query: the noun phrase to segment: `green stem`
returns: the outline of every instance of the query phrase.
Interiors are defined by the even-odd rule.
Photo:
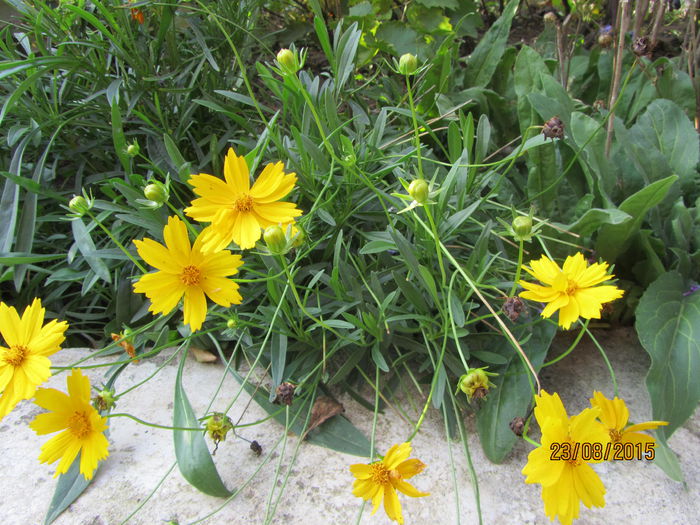
[[[416,149],[416,153],[419,178],[423,179],[424,177],[422,166],[422,162],[420,142],[420,138],[414,103],[411,86],[410,75],[406,74],[406,80],[407,90],[413,125],[414,131],[414,144]]]
[[[440,248],[438,231],[429,205],[425,205],[427,206],[423,206],[426,212],[430,225],[435,244],[441,276],[442,286],[444,287],[446,283],[446,274],[443,261],[442,252]]]
[[[586,331],[588,325],[590,320],[588,318],[583,324],[581,330],[573,342],[570,346],[565,352],[553,359],[543,364],[542,368],[547,367],[554,364],[568,356],[572,352],[579,342]]]
[[[126,413],[117,413],[113,414],[107,414],[106,416],[107,418],[120,417],[126,417],[135,421],[141,424],[154,428],[168,430],[191,431],[197,431],[201,432],[205,430],[204,428],[175,427],[156,424],[145,421],[130,414]]]
[[[87,213],[91,218],[108,236],[117,247],[121,249],[130,260],[140,269],[142,273],[147,273],[147,269],[143,267],[139,261],[129,252],[99,220],[88,209]]]
[[[604,350],[592,333],[591,333],[586,324],[584,328],[586,332],[590,337],[593,342],[600,352],[603,358],[610,373],[611,379],[613,384],[614,392],[614,396],[618,396],[618,387],[615,374],[611,364]]]
[[[522,266],[523,254],[524,248],[524,244],[522,240],[519,241],[519,246],[518,259],[515,277],[514,280],[513,285],[507,297],[514,297],[520,278]]]

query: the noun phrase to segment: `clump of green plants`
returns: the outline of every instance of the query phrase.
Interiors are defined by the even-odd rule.
[[[107,425],[119,424],[113,409],[123,394],[113,387],[125,369],[169,349],[180,364],[175,387],[172,430],[180,472],[196,488],[215,497],[234,494],[218,473],[207,439],[220,449],[235,426],[227,413],[195,414],[182,385],[184,362],[192,346],[218,355],[228,374],[285,428],[316,443],[372,461],[352,465],[354,495],[384,507],[390,520],[403,521],[397,492],[420,498],[429,494],[405,481],[426,467],[411,455],[411,444],[431,407],[443,414],[447,436],[459,436],[469,457],[463,414],[473,411],[483,451],[494,463],[503,461],[521,436],[536,446],[523,470],[526,483],[541,483],[546,515],[571,523],[581,503],[604,506],[603,485],[587,463],[612,459],[616,452],[650,460],[663,448],[661,468],[677,479],[681,471],[666,441],[698,405],[700,385],[670,381],[680,371],[700,371],[691,328],[697,326],[699,227],[698,138],[691,119],[696,113],[693,78],[679,58],[650,59],[630,49],[623,30],[617,48],[572,46],[564,69],[555,67],[561,46],[508,44],[519,3],[510,0],[495,23],[478,36],[474,5],[454,2],[415,2],[395,21],[393,8],[382,2],[350,2],[348,17],[331,26],[320,3],[311,2],[312,36],[279,49],[274,36],[260,37],[267,12],[263,2],[61,2],[56,11],[43,1],[21,6],[22,22],[2,30],[3,139],[0,241],[0,332],[2,336],[0,417],[26,398],[57,414],[41,413],[30,426],[40,434],[63,430],[71,443],[53,437],[42,450],[39,460],[58,463],[59,484],[46,521],[52,521],[87,487],[101,461],[108,461]],[[558,396],[542,390],[538,372],[570,354],[594,326],[633,318],[640,339],[653,361],[647,379],[655,421],[629,426],[612,367],[613,398],[594,392],[590,408],[570,418]],[[382,400],[409,393],[418,399],[411,431],[402,444],[380,443],[374,427],[369,439],[336,410],[322,420],[311,417],[328,388],[351,395],[378,416]],[[49,359],[66,341],[94,348],[67,376],[68,394],[40,387],[51,372]],[[80,369],[105,356],[113,356],[96,395]],[[559,330],[578,330],[574,343],[561,356],[547,356]],[[560,506],[553,485],[576,498],[576,506]],[[541,444],[527,436],[533,416],[542,429]],[[581,498],[572,480],[581,477],[594,498]],[[269,386],[252,382],[255,369],[269,370]],[[476,40],[468,59],[458,52],[465,36]],[[552,444],[570,443],[562,458],[552,458]],[[555,483],[542,472],[560,471],[567,470]]]

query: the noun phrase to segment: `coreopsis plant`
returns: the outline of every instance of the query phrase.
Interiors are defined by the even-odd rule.
[[[404,523],[401,507],[396,490],[410,497],[422,497],[430,495],[429,493],[421,492],[404,480],[410,478],[424,470],[426,465],[416,458],[409,459],[411,452],[410,441],[392,446],[382,460],[369,464],[352,464],[349,469],[356,478],[353,484],[353,495],[372,502],[373,508],[372,514],[376,513],[380,504],[384,501],[384,508],[387,515],[390,519],[400,524]]]
[[[21,318],[15,308],[0,302],[0,332],[7,346],[0,345],[0,420],[6,416],[21,400],[33,397],[37,386],[43,383],[51,376],[50,367],[51,363],[48,357],[60,350],[60,346],[65,338],[64,334],[68,326],[66,321],[51,320],[44,326],[45,308],[41,307],[41,299],[35,298],[31,305],[26,307]]]
[[[80,452],[80,473],[88,480],[92,479],[98,463],[109,455],[108,448],[108,439],[103,435],[107,427],[107,419],[99,414],[90,401],[90,380],[78,369],[73,369],[72,373],[67,379],[68,394],[52,388],[39,388],[36,393],[36,404],[50,411],[39,415],[30,423],[30,427],[39,435],[50,434],[63,430],[60,434],[53,437],[42,446],[39,460],[43,463],[53,463],[60,459],[54,477],[67,472]]]
[[[234,149],[230,148],[225,159],[224,170],[224,180],[207,174],[192,175],[189,181],[198,197],[184,210],[187,215],[198,221],[212,223],[202,233],[202,247],[205,252],[217,251],[226,247],[232,240],[242,249],[253,248],[262,235],[262,230],[273,225],[287,225],[303,213],[293,202],[279,201],[294,188],[297,179],[295,173],[284,173],[284,166],[282,162],[267,164],[253,185],[250,185],[248,166],[244,157],[236,155]]]
[[[544,255],[538,260],[530,261],[531,268],[523,267],[528,273],[540,281],[543,285],[536,284],[520,280],[519,284],[527,290],[520,293],[521,298],[547,303],[541,314],[545,318],[550,317],[559,310],[558,324],[565,329],[569,329],[572,323],[576,322],[579,317],[587,319],[599,319],[603,304],[622,297],[624,292],[613,285],[598,285],[615,277],[607,273],[609,265],[605,263],[594,263],[589,266],[581,252],[572,256],[568,256],[561,269],[557,263]]]
[[[240,256],[231,254],[228,250],[216,250],[204,255],[202,235],[198,236],[191,246],[185,224],[177,217],[171,216],[163,230],[165,246],[151,239],[135,240],[134,243],[140,256],[158,271],[144,275],[134,285],[134,292],[143,293],[151,300],[150,312],[166,314],[175,308],[183,296],[184,323],[189,325],[193,332],[201,328],[207,313],[207,297],[219,305],[226,307],[241,303],[242,298],[238,291],[238,284],[226,277],[236,274],[243,262]]]

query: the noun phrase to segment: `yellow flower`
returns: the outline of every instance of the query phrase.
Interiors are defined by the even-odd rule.
[[[541,313],[542,317],[548,318],[559,309],[559,325],[567,329],[580,317],[587,319],[599,319],[603,303],[610,302],[623,296],[623,291],[612,285],[595,286],[614,277],[607,274],[608,264],[595,263],[588,266],[581,252],[567,258],[562,267],[544,255],[539,260],[531,261],[532,270],[523,266],[527,272],[547,286],[543,286],[523,281],[518,282],[527,290],[518,294],[523,298],[548,304]]]
[[[53,437],[41,447],[40,463],[52,463],[61,459],[54,476],[67,472],[76,457],[80,453],[80,471],[87,480],[91,479],[99,461],[108,456],[108,442],[103,433],[107,427],[107,419],[101,416],[90,404],[90,381],[79,369],[72,369],[72,375],[67,378],[68,395],[55,389],[41,388],[36,391],[36,405],[51,411],[39,415],[30,423],[30,427],[39,435],[49,434],[62,430],[64,431]]]
[[[31,306],[26,307],[21,319],[15,309],[0,301],[0,333],[8,347],[0,346],[0,420],[6,416],[20,400],[32,398],[37,386],[51,377],[49,356],[58,351],[65,338],[64,333],[68,327],[67,322],[54,320],[43,326],[45,311],[39,298],[35,298]]]
[[[669,424],[665,421],[651,421],[637,424],[626,427],[629,419],[629,411],[624,401],[616,397],[612,400],[607,399],[601,392],[595,391],[590,401],[592,406],[600,408],[601,412],[599,419],[608,431],[611,442],[632,443],[655,443],[655,439],[651,436],[637,431],[654,429]]]
[[[551,459],[554,453],[556,458],[561,458],[561,444],[566,442],[572,451],[577,443],[601,443],[602,448],[609,441],[606,430],[596,420],[600,413],[598,408],[586,409],[576,416],[568,417],[565,409],[558,394],[551,395],[542,390],[536,398],[535,416],[542,431],[541,446],[530,452],[527,463],[521,473],[526,476],[525,483],[538,483],[542,485],[542,498],[547,516],[553,520],[557,516],[563,525],[570,525],[579,514],[580,501],[588,507],[594,506],[603,507],[605,490],[603,484],[593,469],[581,459],[580,444],[577,448],[578,452],[571,460]]]
[[[189,180],[199,198],[193,200],[192,205],[184,210],[187,215],[200,222],[212,222],[203,232],[203,248],[206,252],[222,250],[233,240],[242,249],[253,248],[261,236],[261,231],[269,226],[276,225],[286,225],[303,213],[291,202],[278,202],[293,189],[297,179],[294,173],[284,174],[284,163],[267,164],[255,183],[250,188],[249,171],[244,157],[236,155],[231,147],[225,159],[224,172],[225,181],[208,174],[193,175]]]
[[[142,276],[134,285],[134,292],[143,293],[151,300],[150,312],[166,314],[173,310],[184,295],[184,322],[189,325],[193,332],[201,328],[207,313],[207,298],[224,307],[241,303],[242,298],[238,292],[238,285],[225,277],[236,274],[242,263],[241,257],[224,250],[205,254],[202,249],[202,235],[200,234],[191,248],[185,224],[177,217],[168,217],[168,223],[163,229],[165,246],[151,239],[135,240],[134,243],[140,256],[149,264],[159,270]]]
[[[390,519],[401,524],[404,522],[396,489],[411,497],[421,497],[431,495],[427,493],[421,492],[404,480],[409,478],[421,472],[427,466],[418,459],[407,459],[411,453],[410,441],[399,445],[393,445],[382,460],[369,464],[352,464],[349,469],[356,478],[353,485],[353,495],[367,500],[371,500],[374,507],[372,513],[374,515],[383,499],[385,512]]]

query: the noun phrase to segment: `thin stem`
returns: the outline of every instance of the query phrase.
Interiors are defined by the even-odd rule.
[[[441,281],[444,288],[446,281],[446,274],[443,261],[442,252],[439,245],[439,239],[437,227],[435,222],[429,205],[427,205],[422,207],[424,208],[429,221],[435,243],[436,251],[438,259],[438,262],[441,274]]]
[[[586,319],[585,323],[581,323],[581,330],[573,342],[567,350],[560,355],[553,359],[547,362],[542,366],[543,368],[554,364],[568,356],[576,347],[581,339],[583,335],[586,331],[590,320]]]
[[[519,240],[519,244],[518,259],[515,277],[514,278],[513,285],[508,296],[513,297],[516,291],[520,278],[522,267],[524,244],[523,240]]]
[[[422,167],[422,163],[419,131],[417,121],[415,108],[410,79],[410,75],[405,75],[410,108],[414,131],[414,143],[416,150],[418,172],[419,178],[423,179],[424,175]]]
[[[168,430],[191,431],[197,431],[201,432],[206,429],[200,427],[189,428],[191,427],[177,427],[162,425],[145,421],[130,414],[126,413],[115,413],[113,414],[108,414],[104,417],[110,418],[117,417],[126,417],[146,426],[161,429]]]
[[[142,273],[147,273],[147,269],[141,265],[141,264],[116,238],[102,223],[102,222],[98,220],[96,216],[94,215],[88,209],[87,213],[91,218],[107,235],[118,248],[122,250],[129,259],[140,269]]]
[[[610,373],[611,379],[613,384],[614,392],[614,396],[618,396],[618,387],[615,374],[611,364],[604,350],[595,337],[590,331],[586,325],[585,330],[590,337],[593,342],[600,352],[603,358]]]

